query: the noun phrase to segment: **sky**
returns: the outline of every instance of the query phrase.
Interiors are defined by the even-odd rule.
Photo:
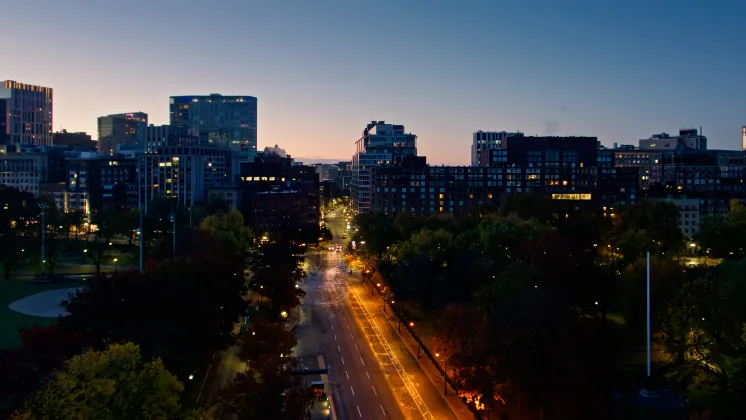
[[[258,97],[258,149],[277,144],[306,163],[322,159],[349,160],[366,124],[374,119],[399,124],[418,136],[418,152],[433,164],[468,165],[473,132],[478,130],[521,131],[529,135],[596,135],[603,144],[632,144],[655,133],[702,127],[711,148],[738,149],[742,125],[746,125],[746,1],[636,0],[495,0],[489,1],[393,0],[360,1],[356,0],[131,0],[124,2],[93,0],[25,0],[9,2],[0,7],[0,25],[5,41],[0,57],[0,78],[54,88],[54,128],[88,132],[97,138],[96,118],[105,114],[146,111],[152,124],[168,124],[169,96],[199,94],[249,95]]]

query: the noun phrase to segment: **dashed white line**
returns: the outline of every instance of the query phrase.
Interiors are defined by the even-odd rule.
[[[374,394],[377,396],[378,395],[376,390],[375,389],[373,385],[371,385],[371,389],[372,387]]]
[[[384,410],[383,406],[379,404],[380,407],[384,416],[386,416],[385,410]]]
[[[352,334],[350,334],[351,337],[354,341],[354,338]]]
[[[331,329],[334,330],[333,324],[332,326],[331,324]]]
[[[341,352],[340,346],[336,346],[338,347],[338,351]]]
[[[345,371],[346,376],[349,381],[349,376],[347,371]]]
[[[355,396],[354,390],[352,386],[350,387],[351,389],[352,395]]]
[[[349,324],[346,324],[347,329],[350,330]]]
[[[345,358],[341,357],[342,364],[345,364],[344,359]]]
[[[335,333],[334,335],[335,341],[337,341],[337,337]]]
[[[366,369],[366,374],[369,379],[370,379],[370,377],[368,372]]]
[[[357,406],[357,408],[360,418],[362,418],[362,416],[359,406]]]
[[[359,349],[357,345],[358,344],[355,344],[356,350],[360,351],[359,350]]]
[[[361,362],[364,366],[365,364],[362,357],[360,356],[360,357]]]

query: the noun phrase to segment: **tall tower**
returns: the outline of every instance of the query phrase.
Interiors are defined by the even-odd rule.
[[[49,88],[7,80],[0,83],[0,131],[0,141],[10,144],[21,144],[52,145],[53,123],[53,89]]]
[[[242,158],[252,161],[257,151],[257,98],[250,96],[225,96],[218,94],[211,94],[207,96],[170,96],[170,125],[187,127],[189,135],[198,136],[200,144],[212,144],[233,149],[242,152]]]

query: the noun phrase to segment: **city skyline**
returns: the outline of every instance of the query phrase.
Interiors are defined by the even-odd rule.
[[[55,93],[54,130],[84,131],[97,137],[96,122],[99,116],[134,111],[147,112],[153,125],[169,123],[169,97],[184,95],[248,95],[258,97],[258,150],[277,144],[304,161],[350,160],[365,124],[373,119],[404,124],[418,139],[419,152],[435,164],[469,164],[472,134],[478,130],[521,131],[529,135],[596,135],[603,144],[632,144],[655,133],[702,127],[712,149],[739,149],[746,116],[741,99],[746,93],[739,73],[746,61],[738,45],[740,16],[746,11],[744,4],[707,5],[696,2],[659,1],[654,6],[637,0],[612,7],[586,2],[572,2],[562,7],[539,1],[532,8],[486,3],[459,5],[441,2],[431,8],[382,2],[375,9],[338,2],[296,3],[291,14],[275,4],[248,5],[228,0],[208,8],[205,3],[184,1],[178,10],[133,0],[117,20],[104,19],[107,7],[87,0],[63,5],[54,2],[16,3],[8,11],[16,18],[5,23],[12,34],[23,30],[21,25],[32,18],[40,28],[8,45],[7,57],[19,57],[31,50],[51,61],[52,66],[39,66],[30,60],[7,60],[0,71],[0,78],[53,88]],[[173,34],[195,33],[175,44]],[[684,30],[670,30],[678,22]]]

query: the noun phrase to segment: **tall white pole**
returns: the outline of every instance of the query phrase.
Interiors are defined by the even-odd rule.
[[[138,167],[138,177],[139,181],[138,190],[138,208],[140,227],[139,235],[140,247],[139,251],[140,255],[140,259],[139,268],[141,273],[143,270],[144,244],[143,214],[142,203],[142,174]]]
[[[651,375],[651,313],[650,290],[650,253],[648,250],[647,255],[647,280],[646,284],[647,306],[647,377],[649,378]]]

